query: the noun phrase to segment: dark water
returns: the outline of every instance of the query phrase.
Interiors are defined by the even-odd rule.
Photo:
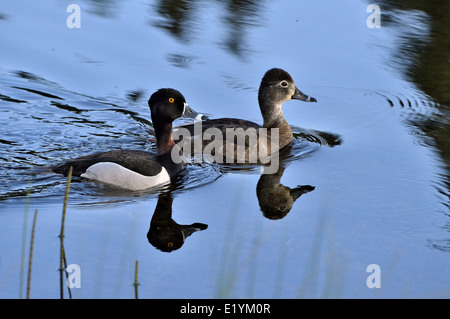
[[[293,145],[284,155],[277,175],[261,175],[261,166],[229,167],[203,163],[190,165],[168,197],[158,190],[127,192],[76,179],[71,185],[65,228],[65,249],[68,264],[80,265],[82,288],[72,288],[73,298],[134,298],[135,262],[139,261],[139,297],[144,298],[303,298],[450,297],[449,255],[450,133],[449,3],[445,2],[413,1],[378,1],[381,11],[380,28],[368,28],[367,1],[339,3],[328,1],[315,4],[298,1],[126,1],[78,1],[81,11],[81,28],[68,28],[66,8],[72,1],[10,2],[0,10],[0,298],[25,297],[29,242],[34,211],[38,211],[34,247],[31,298],[59,298],[59,236],[66,179],[43,173],[46,166],[72,157],[101,150],[127,148],[155,151],[149,132],[151,125],[147,99],[156,88],[172,87],[181,91],[194,109],[214,117],[238,117],[262,123],[256,97],[261,76],[271,67],[283,67],[293,76],[298,87],[318,100],[316,104],[288,101],[282,109],[295,134]],[[147,238],[152,220],[184,231],[185,241],[179,230],[167,253]],[[370,264],[380,265],[381,288],[367,288]],[[180,118],[178,125],[193,120]]]

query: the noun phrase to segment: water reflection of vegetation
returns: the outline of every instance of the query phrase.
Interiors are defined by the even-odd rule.
[[[223,44],[227,50],[238,56],[243,56],[248,50],[244,45],[246,41],[244,38],[248,26],[258,26],[259,14],[262,7],[262,1],[256,0],[238,1],[240,0],[225,0],[219,2],[222,6],[223,10],[219,10],[223,15],[224,26],[229,28],[229,33]],[[195,31],[195,19],[199,19],[194,14],[204,5],[195,0],[160,0],[156,5],[156,11],[163,19],[154,23],[154,25],[167,31],[181,41],[186,42],[191,41]]]
[[[446,176],[440,177],[444,184],[439,187],[441,192],[450,198],[450,81],[450,65],[449,61],[450,53],[450,1],[437,1],[415,0],[411,1],[393,0],[384,0],[380,3],[382,10],[387,13],[383,17],[383,25],[398,30],[398,50],[392,60],[409,80],[413,81],[417,86],[421,90],[433,100],[433,106],[439,110],[434,115],[415,114],[408,119],[408,124],[421,130],[425,137],[425,142],[436,149],[443,162]],[[408,19],[399,19],[399,12],[403,12],[411,17]],[[427,29],[421,28],[414,32],[410,29],[417,28],[418,23],[426,25]],[[424,14],[415,16],[417,21],[412,20],[412,14],[418,10]],[[447,201],[444,205],[450,206]]]

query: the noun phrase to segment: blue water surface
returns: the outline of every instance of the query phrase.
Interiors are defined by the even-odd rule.
[[[290,150],[282,158],[279,174],[266,179],[261,166],[233,167],[193,162],[171,192],[172,221],[180,225],[203,224],[208,228],[193,233],[171,252],[164,252],[148,242],[147,233],[162,191],[129,192],[77,179],[71,183],[65,222],[64,246],[67,265],[79,265],[78,288],[71,288],[72,298],[135,298],[136,260],[138,264],[139,298],[450,298],[449,147],[450,134],[449,111],[449,4],[433,7],[422,0],[408,6],[399,1],[379,1],[380,21],[368,8],[368,1],[184,1],[10,1],[0,8],[0,298],[25,298],[33,217],[37,210],[30,292],[30,298],[60,298],[60,235],[66,178],[45,172],[48,166],[72,157],[103,150],[128,148],[155,151],[147,102],[151,93],[164,86],[181,90],[192,108],[211,117],[236,117],[263,123],[256,99],[261,76],[272,66],[288,70],[301,90],[317,99],[318,103],[286,102],[282,109],[296,136]],[[275,219],[264,210],[273,203],[261,189],[264,184],[277,189],[283,213]],[[378,288],[370,288],[374,281],[369,265],[379,265]],[[72,4],[78,4],[80,21],[67,8]],[[304,193],[293,199],[290,190],[303,186]],[[65,282],[63,298],[70,298]],[[184,117],[175,124],[193,121]]]

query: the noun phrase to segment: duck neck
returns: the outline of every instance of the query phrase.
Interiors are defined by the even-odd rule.
[[[152,217],[152,222],[156,221],[157,220],[170,220],[172,217],[172,204],[173,200],[171,195],[170,193],[166,193],[164,192],[159,195],[157,204],[154,213]]]
[[[154,127],[157,143],[157,148],[158,154],[164,154],[170,152],[175,144],[173,139],[172,136],[172,124],[170,123],[164,123]]]
[[[270,114],[270,116],[266,117],[262,116],[264,120],[263,127],[268,128],[273,128],[286,129],[290,130],[290,127],[281,111],[277,114],[273,114],[275,113]]]
[[[282,105],[282,101],[281,103],[274,102],[274,98],[269,93],[260,90],[258,96],[258,100],[261,112],[264,122],[263,126],[267,128],[276,127],[285,121],[284,116],[281,109]]]
[[[281,109],[281,105],[266,105],[269,103],[262,101],[260,101],[261,110],[264,122],[263,125],[264,128],[279,128],[279,147],[282,148],[287,145],[292,141],[293,137],[293,133],[291,128],[284,116]]]

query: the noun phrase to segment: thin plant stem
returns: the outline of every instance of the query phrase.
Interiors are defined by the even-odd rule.
[[[139,263],[136,259],[135,268],[135,278],[134,282],[133,286],[134,284],[135,295],[135,299],[138,299],[138,284],[139,286],[138,277],[138,273]]]
[[[69,276],[69,274],[67,270],[67,262],[65,252],[64,245],[63,247],[63,257],[64,267],[66,278],[66,282],[68,282]],[[69,299],[73,299],[72,298],[71,290],[69,285],[67,285],[68,289],[69,297]]]
[[[68,201],[68,197],[69,193],[71,180],[73,169],[74,168],[70,167],[69,172],[67,177],[67,181],[65,193],[63,209],[62,220],[61,226],[60,237],[62,238],[64,237],[65,221],[66,214]]]
[[[34,239],[36,223],[38,212],[38,210],[36,210],[34,215],[32,229],[31,239],[30,244],[29,261],[28,270],[27,289],[27,299],[30,299],[31,281],[32,267],[33,251],[34,243]]]
[[[60,273],[60,298],[62,299],[64,298],[63,279],[63,271],[66,269],[64,265],[66,264],[66,259],[64,247],[64,240],[65,220],[67,208],[68,198],[70,187],[71,180],[73,169],[73,167],[70,167],[67,177],[67,181],[64,200],[63,210],[62,214],[62,218],[60,234],[60,269],[59,267]],[[69,295],[70,293],[70,287],[69,289]]]
[[[30,185],[27,190],[26,195],[26,201],[24,218],[23,231],[22,245],[21,254],[20,280],[19,287],[20,287],[19,292],[19,299],[22,299],[23,289],[24,268],[25,262],[26,241],[26,237],[28,224],[28,212],[30,199],[31,187],[31,176],[29,182]]]

